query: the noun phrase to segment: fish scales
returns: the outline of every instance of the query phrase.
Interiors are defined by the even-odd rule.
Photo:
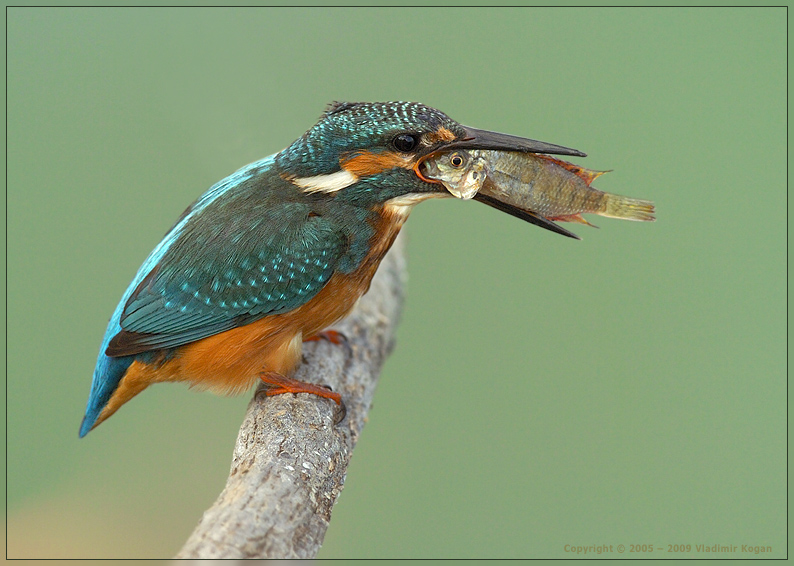
[[[493,183],[486,183],[480,190],[485,194],[489,194],[501,200],[507,199],[514,205],[530,210],[549,218],[585,212],[598,212],[604,208],[604,192],[588,186],[583,179],[571,173],[553,161],[532,155],[516,154],[505,152],[491,152],[498,155],[491,156],[488,175]]]
[[[491,152],[496,155],[489,156],[488,178],[493,182],[484,183],[481,192],[509,202],[524,209],[531,210],[546,217],[557,217],[579,212],[591,212],[599,210],[604,193],[588,187],[582,179],[570,173],[552,161],[534,156],[516,155],[505,152]]]
[[[420,164],[420,173],[427,179],[440,182],[455,196],[466,199],[474,197],[478,193],[497,200],[507,205],[551,220],[577,222],[590,224],[580,215],[587,212],[613,218],[642,221],[654,221],[654,204],[650,201],[621,196],[596,189],[589,184],[605,172],[591,170],[542,154],[508,152],[492,150],[457,150],[431,155]]]

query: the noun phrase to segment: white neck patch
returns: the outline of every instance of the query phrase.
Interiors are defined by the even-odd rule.
[[[358,177],[353,173],[343,168],[335,173],[302,178],[297,178],[291,179],[291,182],[302,189],[307,193],[315,193],[319,192],[331,194],[358,182]]]
[[[436,192],[431,193],[411,193],[390,199],[385,202],[385,207],[389,210],[401,217],[403,221],[407,218],[415,205],[426,200],[433,198],[448,198],[452,196],[448,193]]]

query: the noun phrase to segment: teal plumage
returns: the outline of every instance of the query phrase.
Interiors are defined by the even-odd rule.
[[[332,103],[318,123],[282,152],[248,165],[213,186],[186,211],[142,265],[111,317],[98,357],[80,437],[85,435],[151,382],[185,381],[220,390],[239,391],[259,375],[292,372],[300,357],[300,341],[343,316],[369,285],[369,280],[415,203],[436,196],[450,196],[442,185],[422,179],[414,169],[421,159],[437,151],[454,146],[581,154],[575,150],[462,126],[438,110],[416,103]],[[338,395],[304,384],[286,390],[310,392],[340,401]]]

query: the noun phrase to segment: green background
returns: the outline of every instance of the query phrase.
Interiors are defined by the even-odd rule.
[[[625,544],[630,558],[629,544],[654,544],[653,557],[710,557],[693,551],[696,544],[771,545],[774,557],[786,556],[786,16],[785,9],[8,9],[8,557],[169,557],[175,553],[225,484],[233,444],[249,395],[227,400],[171,384],[150,389],[81,441],[76,437],[106,319],[144,258],[187,205],[221,177],[290,143],[312,125],[331,100],[417,100],[440,109],[464,124],[575,147],[590,154],[576,163],[613,172],[597,181],[599,189],[656,201],[658,221],[652,225],[590,217],[601,229],[569,225],[584,241],[561,238],[474,202],[432,201],[417,207],[408,224],[410,273],[408,297],[396,350],[384,369],[371,415],[355,454],[320,557],[574,557],[564,545]],[[668,554],[669,544],[692,544],[693,552]]]

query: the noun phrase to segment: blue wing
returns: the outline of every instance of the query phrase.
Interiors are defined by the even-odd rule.
[[[268,198],[268,191],[278,191],[281,180],[272,170],[272,156],[249,165],[216,184],[190,207],[145,261],[125,293],[111,318],[99,353],[85,415],[80,431],[81,438],[90,431],[130,364],[146,350],[172,347],[202,338],[267,315],[285,311],[307,301],[319,291],[332,274],[338,259],[347,245],[345,237],[338,234],[322,216],[313,216],[306,206],[283,198]]]
[[[264,316],[289,311],[310,300],[329,280],[347,246],[347,239],[329,219],[314,212],[310,204],[287,200],[249,191],[210,203],[185,223],[176,239],[159,261],[128,298],[119,320],[121,331],[111,340],[105,353],[113,357],[130,355],[154,349],[172,348],[246,324]]]
[[[292,310],[311,299],[331,277],[346,246],[346,239],[325,217],[313,215],[309,205],[302,203],[277,203],[259,202],[242,206],[226,206],[227,210],[207,210],[186,225],[179,237],[148,276],[140,283],[128,300],[120,317],[121,331],[110,341],[106,354],[114,357],[134,354],[153,349],[173,348],[248,323],[264,316]]]

